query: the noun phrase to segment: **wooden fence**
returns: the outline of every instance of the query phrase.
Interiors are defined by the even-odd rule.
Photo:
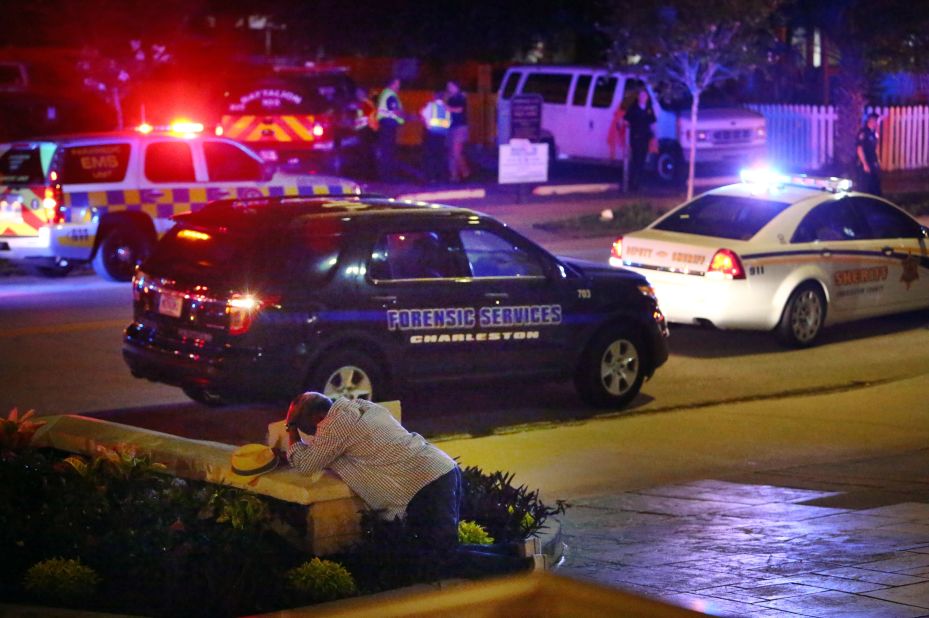
[[[808,170],[817,170],[833,160],[834,154],[837,113],[834,106],[793,105],[769,105],[760,104],[748,106],[765,116],[768,135],[768,158],[777,165],[786,168]],[[866,113],[874,112],[880,115],[879,133],[880,137],[879,151],[883,169],[888,171],[925,168],[929,167],[929,106],[867,107]]]

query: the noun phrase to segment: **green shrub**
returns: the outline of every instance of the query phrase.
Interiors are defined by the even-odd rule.
[[[311,603],[318,603],[332,601],[355,595],[358,591],[352,574],[340,564],[333,561],[314,558],[286,572],[285,576],[289,589],[296,594],[298,598]]]
[[[24,588],[36,598],[44,602],[71,604],[86,600],[93,596],[97,586],[100,582],[100,578],[94,570],[73,559],[52,558],[37,563],[28,569],[24,578]]]
[[[458,530],[458,540],[460,544],[468,544],[489,545],[494,543],[494,540],[481,525],[473,521],[464,521],[459,521]]]

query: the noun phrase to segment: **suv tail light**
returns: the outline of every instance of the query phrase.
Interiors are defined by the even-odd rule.
[[[229,335],[240,335],[248,332],[258,315],[264,308],[275,304],[280,300],[279,297],[271,297],[260,299],[252,295],[237,295],[229,299],[226,304],[226,312],[229,317]]]
[[[707,275],[714,273],[728,279],[745,279],[745,272],[740,259],[736,253],[727,249],[719,249],[713,256],[707,271]]]
[[[622,245],[623,237],[621,236],[612,242],[611,253],[609,259],[609,264],[614,267],[620,267],[623,265],[622,252]]]

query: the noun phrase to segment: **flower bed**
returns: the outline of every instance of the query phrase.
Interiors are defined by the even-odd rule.
[[[402,526],[365,516],[363,540],[333,560],[321,560],[303,550],[307,523],[304,507],[239,489],[169,476],[162,465],[126,446],[99,447],[93,456],[70,455],[56,450],[31,448],[28,441],[38,424],[14,414],[0,421],[0,552],[4,557],[4,576],[0,581],[0,600],[149,615],[235,615],[281,609],[447,577],[451,565],[436,564],[435,557],[406,553]],[[462,506],[463,532],[469,541],[492,538],[499,543],[517,543],[543,529],[545,520],[564,506],[548,507],[524,487],[512,487],[510,475],[465,469],[465,498]]]

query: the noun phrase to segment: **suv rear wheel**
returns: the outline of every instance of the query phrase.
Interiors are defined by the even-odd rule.
[[[151,252],[152,242],[142,231],[132,226],[126,225],[119,225],[110,229],[101,240],[93,259],[93,268],[99,276],[112,281],[131,281],[135,268]]]
[[[644,380],[643,360],[643,349],[637,336],[628,329],[618,327],[603,332],[586,349],[579,364],[575,377],[575,385],[579,395],[587,403],[596,407],[623,407],[638,394]]]
[[[386,389],[386,379],[380,365],[363,352],[346,351],[335,353],[323,359],[313,372],[309,385],[310,389],[320,392],[332,399],[343,397],[351,399],[365,399],[374,402],[374,396],[384,400]]]

